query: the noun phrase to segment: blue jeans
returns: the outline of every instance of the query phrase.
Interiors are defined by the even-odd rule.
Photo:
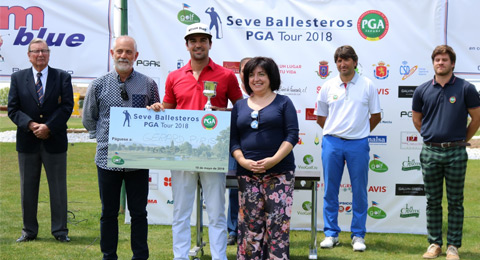
[[[322,148],[322,157],[323,171],[325,186],[323,211],[324,219],[324,232],[326,237],[337,237],[339,232],[341,231],[338,225],[338,216],[339,204],[338,195],[344,169],[346,161],[352,187],[352,206],[353,216],[351,226],[352,237],[355,236],[364,238],[366,231],[366,224],[368,204],[367,192],[368,178],[369,149],[368,138],[347,140],[327,135],[323,137]]]
[[[131,216],[131,247],[133,254],[132,259],[148,259],[149,255],[149,251],[147,242],[148,230],[147,213],[146,208],[148,200],[148,195],[149,185],[148,181],[149,177],[149,170],[139,170],[126,172],[122,171],[111,171],[100,168],[97,165],[99,189],[102,206],[102,213],[100,221],[100,227],[101,237],[100,244],[103,255],[103,259],[118,259],[117,253],[118,237],[118,214],[120,206],[120,195],[122,183],[124,180],[127,197],[128,209]]]
[[[229,194],[229,204],[228,209],[227,222],[228,232],[230,236],[234,236],[237,237],[238,231],[238,218],[239,204],[238,193],[238,189],[230,189]]]

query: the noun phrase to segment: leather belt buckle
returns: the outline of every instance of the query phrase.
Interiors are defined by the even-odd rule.
[[[449,148],[451,146],[451,142],[447,142],[445,143],[441,143],[440,146],[442,148]]]

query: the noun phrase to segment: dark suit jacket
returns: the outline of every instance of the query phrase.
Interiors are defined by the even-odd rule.
[[[44,94],[44,101],[42,105],[39,103],[35,87],[35,80],[33,76],[32,68],[25,69],[11,74],[11,82],[8,100],[8,115],[13,122],[17,125],[17,133],[16,148],[18,152],[27,153],[39,152],[40,143],[43,142],[46,150],[51,153],[67,152],[68,142],[66,130],[67,128],[67,122],[71,115],[73,108],[73,91],[70,74],[65,71],[48,67],[48,74],[46,84],[46,90]],[[49,138],[44,140],[37,138],[28,127],[30,121],[47,124],[51,132]]]

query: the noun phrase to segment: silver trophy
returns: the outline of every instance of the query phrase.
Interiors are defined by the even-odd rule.
[[[204,81],[204,86],[203,95],[207,97],[208,99],[205,105],[204,110],[207,111],[212,111],[212,106],[210,100],[211,98],[216,96],[216,90],[217,82],[211,81]]]

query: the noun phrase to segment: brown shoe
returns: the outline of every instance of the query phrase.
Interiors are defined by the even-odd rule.
[[[423,254],[423,258],[426,259],[433,259],[438,257],[441,253],[441,247],[437,244],[431,244],[428,248],[426,253]]]
[[[448,247],[446,253],[446,259],[449,260],[459,260],[460,258],[459,256],[457,247],[451,245],[449,246]]]

